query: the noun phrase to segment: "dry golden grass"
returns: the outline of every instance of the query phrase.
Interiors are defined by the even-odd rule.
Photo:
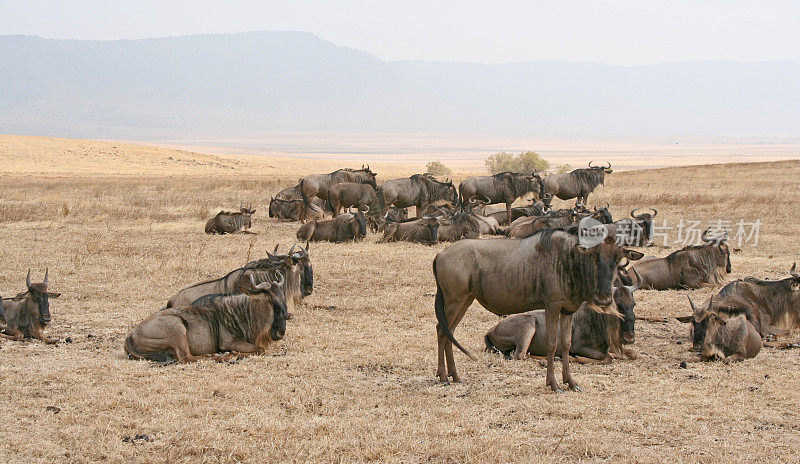
[[[121,170],[107,144],[85,141],[0,137],[0,224],[0,291],[6,297],[22,291],[28,266],[38,279],[49,265],[52,289],[64,295],[51,303],[53,337],[73,340],[54,347],[35,342],[0,341],[0,405],[5,413],[0,435],[0,462],[435,462],[750,462],[795,462],[800,449],[797,439],[800,383],[797,352],[765,349],[756,358],[736,365],[689,363],[687,370],[678,367],[682,360],[694,360],[687,350],[687,328],[674,321],[665,324],[638,322],[636,347],[641,359],[605,365],[574,365],[575,375],[585,392],[552,395],[544,385],[544,369],[535,361],[507,362],[497,355],[481,353],[483,333],[498,320],[475,303],[455,334],[478,358],[478,363],[456,354],[465,384],[443,386],[435,381],[435,339],[431,259],[447,245],[377,244],[375,234],[358,244],[311,244],[316,289],[288,325],[286,339],[276,344],[269,355],[246,359],[235,365],[208,362],[163,368],[125,359],[121,343],[132,326],[157,309],[183,285],[201,278],[218,276],[280,243],[284,248],[292,244],[297,224],[274,223],[265,217],[268,195],[295,182],[300,173],[329,171],[326,162],[207,156],[184,152],[185,160],[204,160],[210,165],[161,166],[178,152],[132,146],[121,148],[131,165]],[[763,219],[761,243],[732,255],[733,276],[783,277],[797,256],[799,227],[795,218],[800,162],[696,167],[611,174],[596,198],[611,201],[614,216],[625,216],[634,206],[649,205],[660,209],[659,219]],[[216,209],[236,207],[241,201],[256,204],[255,236],[205,236],[202,219]],[[671,316],[688,313],[687,294],[701,300],[717,289],[638,293],[638,315]],[[414,167],[373,166],[383,179],[413,171]],[[123,441],[143,433],[153,441]],[[276,165],[273,170],[254,171],[261,163]],[[664,255],[671,250],[652,248],[644,251]],[[54,162],[58,154],[73,151],[69,158]]]

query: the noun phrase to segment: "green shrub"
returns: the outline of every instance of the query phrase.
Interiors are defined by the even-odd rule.
[[[448,176],[452,175],[452,170],[445,165],[441,161],[437,160],[436,161],[432,161],[426,164],[426,172],[434,176]]]
[[[486,159],[485,163],[488,170],[491,174],[495,174],[506,171],[530,174],[534,171],[539,172],[547,170],[549,166],[549,162],[541,157],[536,153],[532,151],[526,151],[515,155],[511,153],[503,152],[497,153],[490,156]]]

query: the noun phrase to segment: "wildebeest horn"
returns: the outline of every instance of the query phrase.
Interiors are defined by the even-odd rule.
[[[653,218],[657,216],[658,212],[655,208],[649,208],[653,210],[652,218],[653,216]]]
[[[291,256],[293,254],[295,247],[296,249],[297,243],[297,242],[295,242],[289,250],[287,254]]]
[[[709,226],[701,235],[701,240],[706,243],[707,243],[713,240],[708,239],[707,235],[711,228]]]
[[[367,214],[370,210],[370,209],[369,205],[365,205],[366,209],[364,212],[364,214]]]
[[[44,282],[43,282],[45,286],[47,285],[49,280],[48,278],[49,272],[49,268],[46,268],[46,274],[45,272]]]
[[[590,161],[588,165],[591,169],[592,166],[592,162],[594,161]]]
[[[629,265],[630,264],[630,260],[627,257],[623,259],[625,259],[625,263],[623,265],[622,263],[618,264],[618,267],[623,269]]]
[[[642,279],[635,267],[633,268],[632,268],[635,275],[636,275],[637,281],[635,285],[631,286],[627,286],[627,287],[632,293],[639,289],[641,287],[642,283]]]
[[[490,204],[491,203],[491,199],[487,196],[484,195],[485,200],[484,201],[488,204]]]
[[[26,287],[30,287],[31,285],[30,277],[31,273],[31,269],[29,268],[26,279]]]
[[[257,285],[254,278],[252,273],[251,273],[247,275],[249,275],[249,279],[251,284],[251,288],[255,289],[255,288]]]
[[[634,214],[639,208],[632,209],[630,214],[632,218],[634,218],[638,219],[638,216]]]
[[[791,268],[790,270],[790,274],[794,277],[796,278],[800,278],[800,273],[799,275],[796,271],[796,261]]]
[[[608,166],[604,169],[611,169],[611,164],[612,163],[608,162]]]
[[[477,200],[476,196],[473,196],[469,198],[468,202],[471,204],[473,204],[477,202]]]
[[[595,211],[597,211],[597,203],[595,203],[593,209]]]
[[[687,295],[687,297],[690,303],[693,313],[693,314],[697,312],[697,309],[692,300],[690,296]]]
[[[277,272],[277,276],[281,279],[278,281],[273,281],[272,284],[273,287],[276,288],[283,286],[285,280],[283,275],[281,272]]]
[[[606,203],[606,207],[604,208],[608,209],[610,206],[609,202],[607,200]]]

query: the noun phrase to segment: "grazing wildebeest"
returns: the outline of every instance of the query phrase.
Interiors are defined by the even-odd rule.
[[[763,280],[750,277],[728,283],[713,298],[713,306],[711,298],[697,308],[690,299],[693,312],[692,316],[678,317],[679,321],[692,324],[690,335],[693,341],[693,350],[699,351],[707,330],[708,322],[708,315],[719,307],[745,308],[744,315],[762,337],[784,334],[788,331],[800,328],[800,275],[796,271],[796,262],[790,270],[791,277],[780,280]]]
[[[474,197],[484,197],[489,199],[490,204],[505,203],[508,222],[512,221],[511,205],[520,197],[530,192],[534,193],[537,200],[549,199],[549,195],[540,176],[534,173],[530,175],[508,172],[502,172],[491,176],[476,176],[465,179],[459,186],[459,198],[462,204],[467,199]]]
[[[205,229],[205,234],[219,234],[250,233],[246,230],[251,227],[251,217],[256,211],[248,208],[242,207],[239,212],[221,211],[206,222]]]
[[[147,359],[163,364],[191,362],[210,357],[216,360],[223,360],[238,356],[246,356],[263,353],[271,342],[283,339],[286,327],[287,311],[282,280],[257,284],[251,277],[251,285],[240,288],[244,294],[228,295],[215,295],[204,298],[203,306],[187,306],[164,309],[153,314],[134,328],[125,340],[125,350],[131,359]],[[216,355],[230,351],[228,355]]]
[[[633,343],[635,339],[635,302],[634,298],[635,286],[614,286],[614,303],[623,319],[611,314],[600,314],[587,308],[585,304],[574,314],[572,329],[572,343],[569,351],[571,355],[602,361],[604,363],[611,363],[614,357],[626,357],[630,359],[637,359],[636,353],[624,347]],[[527,353],[538,356],[546,356],[546,327],[544,309],[506,317],[492,328],[484,337],[486,351],[499,351],[515,359],[523,359]]]
[[[620,247],[610,237],[588,249],[579,244],[576,227],[568,230],[546,229],[530,237],[519,240],[467,240],[456,243],[437,255],[432,265],[437,287],[435,300],[438,340],[438,360],[437,377],[444,383],[448,377],[460,382],[454,363],[452,348],[453,344],[473,359],[470,353],[456,341],[452,333],[473,301],[477,299],[484,308],[497,315],[509,315],[544,308],[547,337],[547,385],[557,392],[562,391],[554,377],[554,356],[560,338],[562,350],[562,380],[572,389],[579,389],[569,370],[569,350],[571,346],[572,315],[585,301],[591,310],[619,315],[613,305],[613,282],[616,267],[623,257],[633,260],[641,258],[641,253]]]
[[[51,321],[51,317],[49,309],[49,298],[58,298],[61,294],[48,291],[49,275],[49,268],[46,272],[43,283],[31,283],[31,272],[29,268],[26,280],[27,291],[19,294],[15,297],[2,299],[2,306],[5,312],[5,327],[0,337],[20,340],[26,337],[36,338],[50,345],[58,341],[45,336],[44,330]]]
[[[302,298],[309,295],[313,292],[313,269],[307,248],[294,244],[286,255],[272,255],[267,252],[268,258],[248,263],[244,266],[230,272],[221,278],[197,282],[181,290],[167,302],[166,308],[188,306],[202,297],[213,294],[232,294],[237,292],[242,285],[249,284],[249,276],[253,275],[257,283],[275,281],[275,273],[279,272],[284,277],[285,294],[289,311],[293,311]]]
[[[299,187],[302,198],[307,205],[311,204],[311,199],[316,196],[325,201],[327,200],[328,190],[334,185],[344,182],[351,182],[368,184],[376,189],[376,174],[370,170],[369,166],[362,166],[362,168],[357,170],[347,168],[338,170],[327,174],[313,174],[306,176],[300,180]]]
[[[705,230],[701,237],[705,245],[693,246],[687,246],[670,254],[663,258],[647,259],[633,265],[641,275],[643,281],[641,287],[645,289],[667,290],[671,289],[698,288],[702,286],[714,286],[722,283],[725,275],[731,272],[730,253],[728,246],[725,242],[726,237],[714,238],[707,237],[709,230]]]
[[[381,243],[397,241],[402,241],[417,242],[432,245],[438,242],[438,231],[440,227],[440,223],[439,218],[432,216],[414,220],[399,223],[391,222],[387,223],[384,230],[384,235],[380,241]]]
[[[505,231],[506,236],[510,238],[523,238],[531,235],[537,231],[547,228],[566,228],[574,225],[578,225],[583,218],[590,217],[600,223],[605,224],[610,224],[613,220],[607,206],[599,208],[595,205],[594,210],[589,210],[583,207],[583,205],[579,205],[572,209],[563,209],[551,211],[541,216],[521,217],[514,221]]]
[[[285,221],[300,221],[305,222],[310,219],[321,219],[323,216],[323,209],[312,203],[308,208],[305,204],[302,199],[286,200],[278,198],[272,198],[269,205],[269,217]]]
[[[359,211],[354,213],[344,213],[333,218],[322,220],[312,220],[300,227],[296,235],[299,240],[304,241],[325,241],[338,242],[356,241],[366,237],[366,217],[364,212]]]
[[[610,161],[607,167],[601,166],[592,166],[591,161],[588,168],[583,168],[574,170],[568,173],[547,175],[544,179],[544,186],[549,194],[563,200],[576,198],[576,204],[587,204],[588,195],[599,185],[604,185],[605,174],[609,174],[613,172]]]
[[[482,223],[476,215],[464,212],[460,212],[449,218],[439,220],[439,241],[444,242],[455,242],[464,239],[471,239],[478,238],[481,233]]]
[[[763,344],[762,339],[755,327],[746,316],[748,308],[744,307],[731,307],[714,303],[712,295],[708,306],[713,309],[706,312],[705,317],[707,324],[704,336],[699,349],[701,360],[708,361],[718,358],[726,363],[737,362],[757,356]]]
[[[408,178],[390,180],[382,184],[377,190],[378,199],[381,209],[381,214],[385,215],[391,205],[404,208],[416,206],[416,215],[418,219],[424,216],[423,212],[429,205],[441,200],[451,201],[453,203],[458,203],[458,197],[456,189],[451,180],[441,182],[426,174],[415,174]]]
[[[380,208],[378,204],[376,191],[371,185],[351,182],[343,182],[332,186],[328,190],[327,200],[328,204],[328,208],[332,211],[334,216],[339,215],[341,209],[346,208],[354,207],[360,210],[373,210],[378,214]]]
[[[612,222],[616,227],[616,232],[625,246],[645,246],[650,245],[653,237],[653,220],[657,215],[657,210],[651,207],[652,213],[643,213],[635,214],[638,208],[631,211],[631,218],[627,218]]]

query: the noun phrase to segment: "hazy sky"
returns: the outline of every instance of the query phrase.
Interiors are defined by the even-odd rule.
[[[543,60],[586,61],[628,65],[697,60],[730,60],[743,61],[800,60],[800,0],[722,1],[684,0],[658,1],[472,1],[359,1],[307,0],[264,1],[74,0],[64,1],[0,0],[0,34],[30,34],[49,38],[114,39],[265,30],[293,30],[310,32],[334,43],[368,51],[387,61],[411,59],[487,62]]]

